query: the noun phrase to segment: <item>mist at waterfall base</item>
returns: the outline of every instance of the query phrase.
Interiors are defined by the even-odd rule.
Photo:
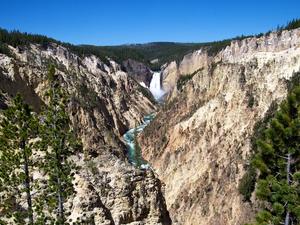
[[[142,132],[147,125],[154,119],[155,115],[155,113],[154,113],[144,116],[142,124],[138,126],[127,131],[123,136],[123,138],[126,143],[128,152],[127,153],[128,158],[130,163],[134,165],[136,165],[137,161],[136,159],[135,144],[134,137],[135,139],[135,132],[138,133]],[[156,100],[157,101],[158,101],[162,98],[165,93],[161,87],[161,72],[153,72],[152,78],[150,84],[149,89],[152,94]],[[151,166],[145,161],[141,166],[142,169],[147,169]],[[141,83],[141,85],[147,88],[144,83]]]

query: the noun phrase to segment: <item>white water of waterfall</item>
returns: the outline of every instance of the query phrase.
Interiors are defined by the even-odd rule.
[[[149,88],[151,92],[155,98],[157,100],[161,98],[164,94],[165,92],[162,90],[161,85],[161,72],[154,72],[152,78],[152,79],[150,83],[150,87]]]

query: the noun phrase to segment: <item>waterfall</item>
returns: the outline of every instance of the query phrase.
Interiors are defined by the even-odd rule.
[[[149,88],[151,92],[155,98],[157,100],[161,98],[164,94],[165,92],[162,90],[161,85],[161,72],[154,72],[152,78],[152,79],[150,83],[150,87]]]

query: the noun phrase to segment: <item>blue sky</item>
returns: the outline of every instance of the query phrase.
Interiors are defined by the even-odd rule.
[[[142,43],[156,41],[201,42],[224,39],[243,34],[251,34],[263,32],[275,27],[279,24],[284,24],[291,19],[300,17],[300,0],[241,0],[237,1],[213,0],[207,1],[193,0],[82,0],[1,0],[0,27],[8,29],[15,29],[32,33],[44,34],[59,40],[77,44],[111,45],[133,43]]]

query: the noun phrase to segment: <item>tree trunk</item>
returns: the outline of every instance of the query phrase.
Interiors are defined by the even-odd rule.
[[[285,225],[289,225],[290,218],[290,214],[288,210],[286,213],[285,221]]]
[[[61,181],[59,177],[57,178],[58,190],[58,204],[59,216],[59,220],[60,224],[63,224],[64,222],[64,213],[63,200],[64,202],[63,198],[62,193]]]
[[[64,203],[63,196],[62,183],[61,178],[62,168],[61,161],[61,157],[60,152],[57,148],[55,152],[56,156],[56,160],[57,174],[56,173],[57,179],[57,187],[58,191],[57,194],[58,206],[59,224],[64,224],[64,210],[63,201]]]
[[[61,152],[63,148],[64,144],[64,138],[61,138],[60,143],[60,147],[59,145],[60,150],[57,150],[56,153],[57,166],[58,172],[57,176],[58,194],[58,205],[59,215],[60,219],[59,219],[61,224],[64,224],[64,219],[65,221],[64,214],[64,209],[63,202],[64,204],[63,191],[61,176],[62,172],[63,174],[62,157]]]
[[[26,153],[25,145],[25,141],[23,139],[20,144],[20,148],[21,148],[23,152],[24,166],[25,179],[24,184],[26,192],[27,203],[28,207],[28,214],[29,224],[32,225],[34,224],[33,217],[32,202],[30,186],[30,181],[29,166],[29,162],[28,157]]]
[[[290,177],[290,173],[291,159],[291,155],[289,152],[287,155],[287,164],[286,168],[287,176],[287,183],[289,186],[291,182]],[[287,207],[289,206],[286,206],[286,212],[285,223],[283,224],[288,225],[289,225],[290,219],[290,213]]]

